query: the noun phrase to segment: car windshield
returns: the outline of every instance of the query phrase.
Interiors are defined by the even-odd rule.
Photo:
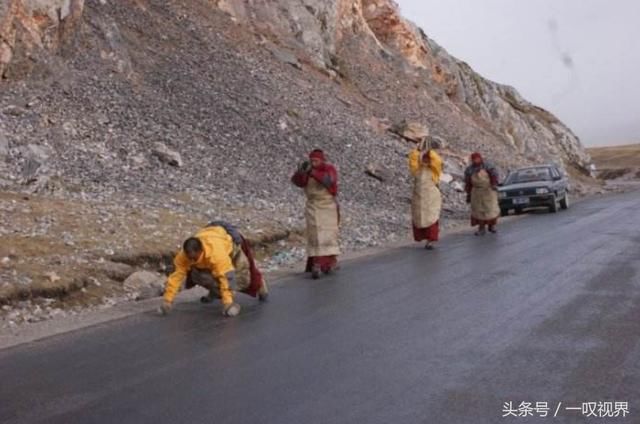
[[[515,184],[531,182],[538,181],[548,181],[552,180],[550,170],[549,168],[530,168],[516,171],[510,174],[505,184]]]

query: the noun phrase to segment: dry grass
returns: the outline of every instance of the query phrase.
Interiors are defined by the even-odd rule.
[[[640,168],[640,144],[633,144],[629,145],[592,148],[587,149],[597,167],[602,169]]]
[[[115,254],[123,255],[136,251],[154,252],[174,250],[183,227],[197,224],[187,217],[179,216],[169,211],[148,211],[149,215],[133,210],[94,203],[81,203],[36,196],[26,196],[14,193],[0,193],[0,215],[6,226],[0,236],[0,258],[5,258],[0,269],[0,303],[39,297],[87,301],[93,304],[106,296],[119,294],[122,290],[121,283],[125,276],[111,260]]]
[[[207,217],[181,214],[167,209],[153,209],[137,210],[118,205],[89,202],[79,202],[5,192],[0,192],[0,258],[0,304],[41,297],[57,299],[58,305],[64,307],[99,303],[106,297],[124,294],[122,282],[136,268],[148,268],[160,271],[169,267],[173,255],[185,237],[207,223]],[[294,240],[301,236],[297,233],[291,233],[288,229],[252,222],[252,227],[260,229],[246,235],[254,243],[259,259],[270,255],[275,243],[285,239]]]

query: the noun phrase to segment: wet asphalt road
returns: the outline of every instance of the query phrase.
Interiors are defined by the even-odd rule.
[[[423,423],[640,422],[640,193],[633,193],[586,201],[556,215],[540,214],[502,224],[500,235],[477,238],[469,234],[450,235],[433,253],[417,248],[403,248],[345,264],[338,275],[319,281],[293,277],[273,289],[271,303],[263,306],[243,298],[244,312],[238,319],[222,319],[217,308],[184,303],[167,319],[145,314],[0,352],[0,423],[359,423]],[[583,419],[580,412],[563,409],[597,401],[629,402],[630,415],[626,418]],[[549,402],[551,416],[562,401],[558,418],[502,418],[504,402]]]

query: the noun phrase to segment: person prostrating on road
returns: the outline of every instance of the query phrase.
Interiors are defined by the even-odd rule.
[[[471,156],[471,164],[465,169],[465,190],[467,194],[467,203],[469,203],[471,208],[471,226],[479,226],[475,234],[480,236],[485,234],[487,227],[489,232],[496,233],[497,220],[500,214],[497,189],[498,181],[498,173],[494,166],[484,161],[480,153],[473,153]]]
[[[339,240],[339,208],[336,198],[338,191],[338,175],[334,166],[328,163],[322,150],[316,149],[309,154],[309,160],[301,163],[292,178],[293,184],[304,189],[307,201],[305,211],[308,261],[305,272],[311,272],[314,279],[319,279],[321,272],[328,274],[337,268],[337,257],[340,253]]]
[[[438,185],[442,171],[442,160],[435,150],[426,146],[427,142],[425,137],[420,146],[410,152],[408,157],[410,173],[414,179],[414,185],[412,197],[412,214],[413,234],[415,242],[426,241],[425,248],[429,250],[433,249],[433,244],[439,240],[439,224],[442,202],[442,198]]]
[[[233,293],[234,285],[236,290],[254,297],[258,297],[260,301],[265,301],[268,296],[268,289],[261,272],[256,266],[250,245],[238,230],[230,224],[221,221],[217,221],[210,224],[185,241],[181,250],[175,257],[174,262],[175,269],[167,281],[163,301],[160,312],[165,315],[171,311],[173,302],[181,286],[185,282],[185,288],[190,289],[196,286],[201,286],[209,290],[208,295],[201,298],[202,303],[211,303],[215,299],[220,299],[222,303],[222,311],[225,316],[233,317],[238,315],[240,311],[240,305],[234,302]]]

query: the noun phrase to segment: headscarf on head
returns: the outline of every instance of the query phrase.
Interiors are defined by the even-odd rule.
[[[314,149],[309,155],[309,159],[318,159],[324,161],[322,162],[326,161],[326,158],[323,151],[320,149]]]
[[[306,187],[310,178],[314,179],[323,186],[335,197],[338,193],[338,173],[334,166],[326,162],[326,158],[323,151],[319,149],[314,149],[309,155],[309,159],[319,159],[323,163],[309,171],[303,171],[299,170],[293,175],[292,180],[293,184],[299,187]]]
[[[485,162],[481,154],[475,151],[471,156],[471,160],[472,162],[465,170],[466,191],[470,193],[471,187],[471,176],[483,169],[488,173],[491,180],[491,184],[495,186],[498,184],[498,173],[496,169],[491,163]],[[480,159],[482,163],[478,164],[473,163],[474,159]]]

